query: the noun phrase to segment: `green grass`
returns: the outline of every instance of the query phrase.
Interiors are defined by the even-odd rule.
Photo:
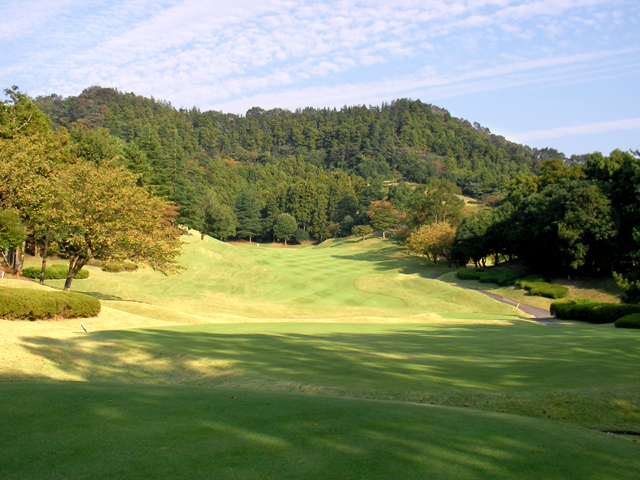
[[[53,322],[0,322],[0,478],[50,478],[487,478],[522,479],[536,478],[636,479],[640,472],[640,445],[631,437],[607,435],[596,430],[640,430],[640,331],[593,325],[550,327],[530,322],[515,309],[473,291],[460,289],[445,282],[456,274],[444,264],[433,265],[399,251],[391,241],[339,239],[316,246],[234,245],[187,236],[182,275],[166,277],[146,269],[114,275],[90,266],[91,277],[72,286],[102,300],[101,316],[83,321],[90,332],[85,334],[76,319]],[[8,287],[21,282],[4,279]],[[477,286],[492,291],[490,283]],[[46,284],[61,288],[58,280]]]
[[[401,319],[429,313],[490,313],[520,315],[515,308],[493,301],[478,293],[459,289],[429,279],[451,271],[445,264],[434,265],[400,251],[391,240],[383,241],[377,238],[362,241],[353,238],[330,240],[316,247],[271,248],[264,245],[257,247],[253,244],[240,247],[212,240],[204,241],[195,236],[187,238],[189,242],[180,261],[187,271],[166,278],[147,269],[115,275],[90,267],[91,277],[83,282],[74,282],[72,290],[95,295],[105,301],[105,305],[135,313],[140,302],[214,320],[221,315],[232,315],[251,318],[341,318],[376,317]],[[48,281],[48,285],[62,288],[63,281]]]
[[[233,390],[207,390],[191,388],[101,386],[77,384],[18,384],[7,384],[0,392],[0,401],[5,407],[0,416],[0,462],[3,478],[162,479],[283,479],[390,479],[467,479],[490,478],[529,479],[631,479],[640,470],[639,446],[612,436],[539,420],[494,413],[479,413],[467,409],[411,405],[405,403],[372,401]],[[23,399],[18,405],[13,399]]]

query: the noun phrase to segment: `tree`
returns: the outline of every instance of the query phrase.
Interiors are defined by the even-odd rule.
[[[436,263],[438,259],[441,255],[446,257],[449,262],[451,262],[451,257],[450,253],[453,243],[456,231],[452,226],[445,222],[427,224],[410,235],[407,240],[407,248],[412,252],[429,257]]]
[[[236,234],[237,220],[232,208],[219,202],[213,193],[208,199],[205,207],[204,226],[203,234],[207,234],[218,239],[223,240]]]
[[[386,230],[397,224],[397,211],[390,202],[379,200],[371,202],[367,215],[370,219],[370,223],[374,228],[382,230],[383,238],[384,240]]]
[[[59,209],[61,213],[61,227],[65,233],[59,247],[69,260],[69,272],[64,289],[68,291],[75,276],[92,258],[120,260],[129,260],[146,265],[165,274],[177,272],[180,268],[176,260],[180,253],[180,231],[174,225],[176,214],[175,208],[164,200],[151,195],[143,188],[136,185],[137,178],[122,167],[96,166],[86,162],[79,162],[72,167],[64,168],[60,174],[60,182],[67,193],[62,199]]]
[[[297,224],[296,219],[292,216],[288,214],[282,213],[277,216],[274,226],[274,234],[277,239],[284,239],[285,245],[287,244],[287,240],[296,232],[297,228]]]
[[[477,265],[481,262],[483,266],[486,264],[486,257],[490,254],[486,242],[486,234],[491,222],[490,215],[486,212],[481,212],[465,218],[457,229],[453,244],[451,248],[451,257],[456,264],[465,265],[471,260]]]
[[[363,240],[368,236],[372,234],[373,234],[373,230],[371,226],[369,225],[358,225],[353,227],[352,232],[353,235],[358,237],[362,237],[362,241]]]
[[[409,201],[409,221],[412,226],[417,226],[427,223],[447,222],[451,224],[458,224],[460,219],[462,210],[464,206],[464,201],[458,197],[461,192],[458,187],[447,180],[443,179],[431,178],[427,186],[417,187]]]
[[[50,121],[49,119],[28,96],[20,92],[16,85],[10,89],[5,89],[4,91],[8,99],[0,103],[0,138],[5,139],[12,139],[17,136],[25,135],[44,134],[51,134]]]
[[[0,253],[8,266],[9,262],[5,254],[5,250],[14,249],[20,245],[26,238],[27,234],[25,227],[23,225],[19,215],[14,210],[4,210],[0,210]]]
[[[260,204],[257,196],[254,190],[250,189],[245,189],[240,191],[237,197],[234,210],[237,221],[236,233],[239,238],[248,238],[250,243],[253,236],[260,235],[262,228],[260,209]]]
[[[349,215],[348,215],[343,218],[344,219],[340,222],[341,232],[343,236],[349,235],[349,234],[352,230],[354,226],[354,222],[353,218]]]

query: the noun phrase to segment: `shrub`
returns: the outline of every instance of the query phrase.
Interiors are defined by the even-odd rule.
[[[599,324],[612,323],[629,314],[640,313],[640,305],[634,304],[615,304],[578,299],[573,299],[560,302],[555,302],[551,305],[550,310],[552,314],[559,318],[585,321],[590,323]]]
[[[457,277],[462,280],[480,280],[481,276],[485,269],[479,268],[468,268],[464,267],[457,270]]]
[[[46,268],[45,273],[45,280],[60,279],[66,279],[69,272],[68,266],[61,264],[54,264]],[[29,267],[22,270],[22,275],[28,278],[36,279],[40,279],[41,273],[41,267]],[[81,271],[76,274],[75,279],[85,279],[89,277],[89,272],[83,268]]]
[[[520,280],[515,283],[520,286],[520,287],[529,291],[531,295],[540,296],[554,299],[563,298],[568,295],[569,291],[567,287],[557,284],[550,284],[542,280],[535,280],[531,281],[525,280]]]
[[[112,273],[116,273],[126,271],[131,272],[129,271],[134,271],[138,269],[138,265],[132,262],[128,261],[107,261],[103,263],[103,271]]]
[[[639,312],[634,314],[629,314],[622,317],[615,321],[615,327],[622,328],[631,328],[640,329],[640,316]]]
[[[303,229],[297,229],[293,237],[297,242],[308,241],[310,238],[308,232]]]
[[[495,283],[501,286],[513,285],[522,275],[522,273],[516,270],[505,270],[507,269],[497,270],[491,269],[480,274],[479,280],[483,283]]]
[[[0,317],[8,319],[25,319],[30,320],[47,319],[59,316],[66,318],[89,317],[97,315],[100,311],[101,305],[98,299],[80,293],[22,288],[0,288]]]

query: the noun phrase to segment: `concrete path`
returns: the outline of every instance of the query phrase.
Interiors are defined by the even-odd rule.
[[[458,285],[453,285],[463,289],[473,290],[488,296],[503,303],[511,305],[534,317],[533,320],[546,325],[561,326],[561,324],[553,320],[549,311],[544,309],[520,303],[518,306],[518,302],[484,290]]]

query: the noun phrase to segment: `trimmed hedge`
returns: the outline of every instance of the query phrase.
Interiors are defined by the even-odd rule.
[[[112,273],[116,273],[125,271],[129,272],[130,271],[134,271],[138,269],[138,265],[132,262],[128,261],[106,261],[103,265],[103,271]]]
[[[66,279],[69,272],[68,266],[61,264],[54,264],[47,267],[45,271],[45,280],[60,279]],[[29,267],[22,270],[22,275],[28,278],[35,279],[40,279],[41,273],[41,267]],[[89,277],[89,271],[82,269],[76,274],[75,279],[85,279]]]
[[[468,268],[464,267],[457,270],[457,277],[462,280],[478,280],[483,283],[495,283],[501,286],[513,285],[518,278],[522,277],[522,273],[516,270],[500,269]]]
[[[522,273],[516,270],[506,270],[489,270],[482,273],[481,274],[479,279],[481,283],[495,283],[501,286],[513,285],[518,279],[522,277]]]
[[[531,281],[525,280],[520,280],[515,283],[520,287],[529,291],[531,295],[540,296],[555,299],[563,298],[567,296],[569,292],[569,288],[558,284],[550,284],[543,280],[535,280]]]
[[[640,313],[640,305],[636,304],[615,304],[600,302],[594,302],[589,300],[579,299],[572,299],[551,303],[550,310],[551,314],[559,318],[566,319],[578,320],[596,324],[614,323],[619,319],[630,314]]]
[[[629,328],[640,329],[640,313],[635,313],[637,314],[632,314],[626,315],[622,317],[615,321],[614,325],[618,328]]]
[[[468,268],[464,267],[457,270],[457,277],[462,280],[479,280],[481,275],[485,270],[481,268]]]
[[[49,319],[58,316],[66,318],[89,317],[95,316],[101,311],[101,305],[98,299],[80,293],[23,288],[4,288],[0,289],[0,318],[16,320],[28,320]]]

